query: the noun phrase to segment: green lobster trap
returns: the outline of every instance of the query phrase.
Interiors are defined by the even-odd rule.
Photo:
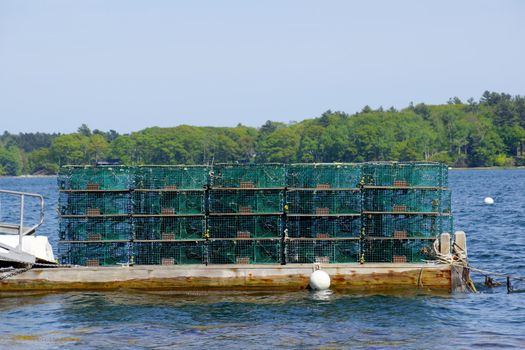
[[[366,215],[363,219],[363,225],[365,236],[370,237],[385,237],[400,238],[427,237],[429,238],[436,237],[445,232],[453,233],[452,216],[446,215],[425,215],[385,214],[380,215]]]
[[[211,238],[262,238],[281,237],[283,230],[283,221],[281,216],[277,215],[234,215],[230,216],[216,215],[208,216],[208,233]]]
[[[59,225],[59,236],[60,240],[73,241],[90,241],[113,240],[130,240],[132,237],[132,229],[131,220],[127,217],[115,217],[99,218],[95,217],[67,218],[61,218]]]
[[[361,185],[380,186],[409,187],[419,186],[428,187],[444,187],[448,186],[448,169],[447,165],[439,163],[427,163],[409,162],[405,163],[391,162],[372,162],[363,164],[363,173]]]
[[[283,213],[284,191],[280,190],[219,190],[213,189],[209,191],[209,211],[212,213],[239,213],[243,214],[270,213]]]
[[[159,191],[152,190],[150,191],[133,191],[133,214],[139,214],[162,215],[185,214],[198,214],[205,213],[205,191],[201,190],[188,190],[180,191],[158,190]]]
[[[359,214],[361,211],[361,193],[357,190],[323,190],[318,189],[314,190],[291,190],[287,192],[287,213],[292,214],[329,215],[327,214]]]
[[[295,216],[287,216],[287,233],[289,238],[321,238],[360,237],[361,225],[361,220],[359,216],[317,216],[313,217]]]
[[[433,247],[434,239],[403,239],[381,238],[368,238],[363,241],[363,256],[365,262],[405,263],[417,263],[429,260],[435,260],[435,255]]]
[[[212,188],[282,188],[286,187],[286,167],[282,164],[247,164],[243,165],[235,164],[216,164],[213,169]]]
[[[132,182],[132,177],[130,173],[130,168],[122,166],[87,166],[83,167],[77,166],[67,166],[61,168],[57,179],[58,183],[59,189],[64,190],[126,190],[131,188]]]
[[[93,192],[85,191],[87,192],[60,192],[59,199],[59,211],[61,215],[95,216],[102,215],[126,215],[130,214],[131,206],[131,197],[129,192],[101,192],[97,191]]]
[[[277,264],[281,263],[281,239],[239,239],[237,240],[213,240],[209,241],[208,250],[208,264]]]
[[[201,264],[205,263],[205,240],[197,240],[195,241],[154,242],[134,242],[133,247],[133,260],[136,265],[162,265],[167,266],[176,265],[197,264]]]
[[[177,240],[202,239],[206,229],[205,216],[201,215],[202,216],[173,216],[151,217],[133,217],[133,237],[137,240]]]
[[[187,189],[202,189],[208,185],[210,181],[210,167],[202,165],[196,165],[188,166],[183,165],[179,166],[143,166],[134,168],[134,189],[166,189],[170,190]]]
[[[450,191],[434,189],[415,189],[369,189],[364,191],[363,198],[363,211],[368,212],[415,212],[450,213],[451,209]]]
[[[287,186],[290,188],[331,188],[335,189],[348,188],[358,188],[362,175],[361,164],[355,164],[333,163],[335,164],[293,164],[288,166],[287,175]]]
[[[286,242],[286,263],[354,263],[359,261],[360,251],[360,239],[354,239],[325,240],[317,239],[313,240],[307,239],[291,239]]]
[[[88,266],[107,266],[129,264],[130,260],[130,255],[131,243],[127,242],[106,242],[102,243],[98,242],[59,242],[59,253],[61,264]]]

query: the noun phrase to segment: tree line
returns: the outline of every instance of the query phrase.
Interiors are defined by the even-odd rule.
[[[92,164],[110,159],[118,160],[121,164],[132,165],[155,164],[199,164],[225,162],[352,162],[392,160],[405,161],[440,161],[453,166],[468,167],[525,165],[525,97],[486,91],[477,102],[472,98],[465,102],[456,97],[441,105],[411,104],[402,110],[364,107],[360,112],[350,115],[346,113],[327,111],[317,118],[291,123],[268,121],[258,129],[240,124],[235,127],[197,127],[185,125],[169,128],[154,127],[122,135],[112,129],[108,132],[93,130],[83,124],[76,133],[67,134],[27,133],[11,134],[6,131],[0,138],[0,175],[41,174],[55,174],[62,165]]]

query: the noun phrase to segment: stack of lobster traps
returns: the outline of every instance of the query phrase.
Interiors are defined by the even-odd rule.
[[[361,178],[361,166],[354,164],[294,164],[289,166],[287,175],[286,212],[287,231],[286,236],[286,251],[287,263],[339,263],[358,262],[360,249],[361,209],[361,192],[359,186]]]
[[[133,263],[140,265],[165,265],[188,264],[201,264],[206,262],[205,239],[203,235],[206,229],[206,192],[209,181],[210,168],[206,166],[147,166],[134,168],[134,188],[132,192],[133,211],[132,215],[133,227]]]
[[[433,259],[433,243],[442,232],[452,232],[451,197],[448,188],[448,169],[446,165],[435,163],[388,163],[367,163],[363,165],[362,188],[363,203],[362,210],[362,259],[367,262],[386,262],[395,263],[420,262]]]
[[[91,266],[127,264],[151,265],[211,264],[378,263],[411,263],[434,259],[433,243],[441,233],[453,231],[447,166],[437,163],[370,162],[359,164],[332,163],[328,164],[219,164],[212,166],[150,166],[128,167],[121,166],[63,167],[59,176],[60,252],[62,263]]]
[[[131,212],[132,208],[131,191],[132,177],[130,168],[118,166],[114,167],[67,167],[63,168],[58,178],[59,192],[59,212],[60,216],[59,233],[60,242],[59,251],[62,258],[62,263],[91,266],[124,264],[129,262],[131,251],[132,229]]]
[[[209,264],[279,264],[283,262],[282,249],[282,236],[285,224],[284,219],[284,207],[286,180],[286,167],[282,164],[240,165],[223,164],[217,164],[213,170],[212,182],[209,192],[208,236],[209,240],[208,251]]]

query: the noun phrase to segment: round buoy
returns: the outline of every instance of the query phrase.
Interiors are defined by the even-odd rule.
[[[490,205],[494,204],[494,199],[490,197],[486,197],[484,200],[484,203],[488,205]]]
[[[329,288],[330,286],[330,276],[325,271],[321,270],[316,270],[311,274],[309,283],[310,287],[314,290],[324,290]]]

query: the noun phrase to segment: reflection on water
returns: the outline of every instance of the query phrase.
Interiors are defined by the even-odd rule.
[[[330,290],[321,290],[319,291],[311,291],[310,295],[313,300],[320,301],[331,301],[334,296],[334,293]]]
[[[254,292],[185,291],[181,292],[146,292],[130,291],[19,295],[0,298],[0,349],[54,349],[58,348],[123,349],[151,348],[160,349],[185,348],[241,348],[382,349],[397,348],[402,349],[525,348],[525,294],[506,294],[505,288],[488,289],[482,287],[482,277],[476,276],[476,281],[482,292],[478,294],[427,294],[416,291],[350,294],[338,291]],[[456,229],[467,231],[470,257],[475,266],[525,276],[525,170],[507,171],[455,171],[450,173]],[[56,201],[55,178],[22,179],[0,178],[0,187],[43,193],[47,201],[46,223],[40,232],[49,236],[54,244],[57,240]],[[493,206],[485,206],[482,199],[489,195],[496,200]]]
[[[448,344],[441,344],[444,335],[456,327],[462,331],[452,336],[452,344],[470,344],[488,342],[487,327],[492,328],[492,337],[505,336],[505,345],[517,346],[525,340],[521,327],[524,320],[525,309],[514,303],[513,296],[495,306],[495,294],[466,295],[450,296],[446,298],[426,295],[402,296],[383,295],[361,296],[331,291],[299,291],[301,292],[249,293],[244,292],[176,293],[107,292],[103,293],[66,293],[0,299],[0,313],[4,316],[1,341],[11,348],[49,348],[67,343],[68,347],[83,346],[107,348],[119,345],[125,348],[146,347],[154,344],[160,348],[173,346],[198,348],[220,344],[233,347],[252,346],[264,348],[273,347],[293,348],[326,346],[337,347],[371,347],[430,348],[434,342],[440,348],[447,348]],[[503,306],[507,308],[503,313],[497,309]]]

